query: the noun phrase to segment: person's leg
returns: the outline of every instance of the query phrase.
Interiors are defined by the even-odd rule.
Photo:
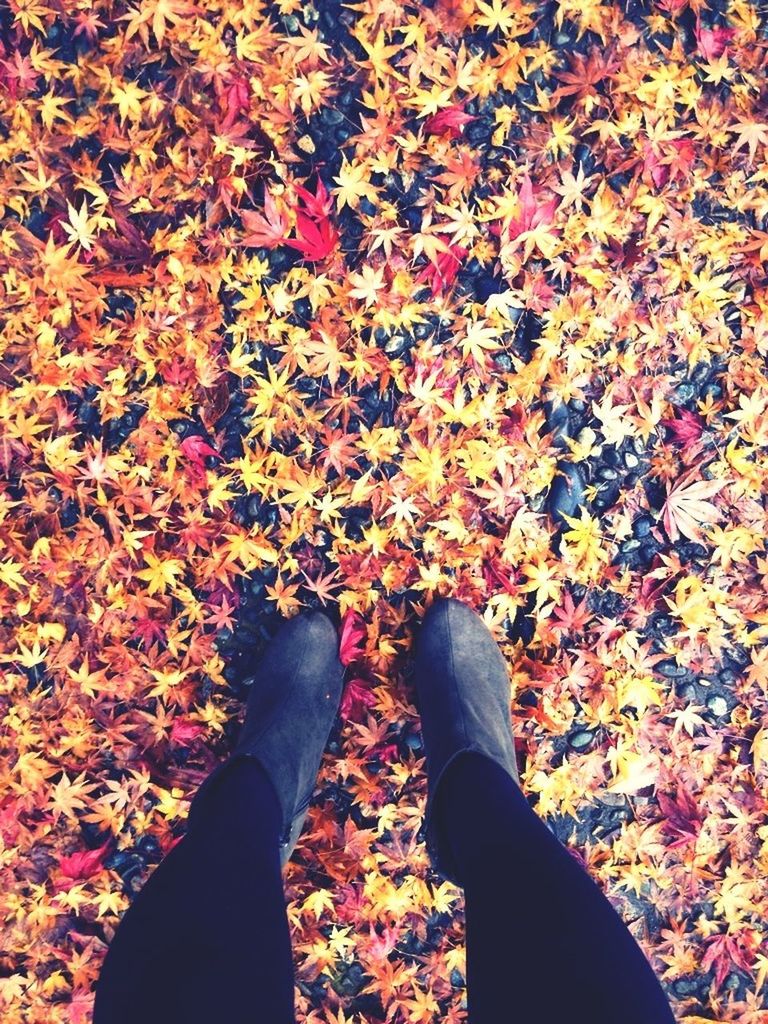
[[[96,990],[94,1024],[212,1024],[215,1020],[235,1024],[294,1024],[294,981],[291,942],[286,913],[279,852],[280,810],[274,788],[262,765],[251,758],[230,763],[195,824],[157,867],[120,923],[106,956]]]
[[[462,753],[448,766],[441,782],[436,811],[440,828],[456,861],[465,896],[469,1024],[509,1024],[535,1021],[539,1024],[675,1024],[669,1004],[647,958],[598,886],[538,817],[506,771],[479,753]]]

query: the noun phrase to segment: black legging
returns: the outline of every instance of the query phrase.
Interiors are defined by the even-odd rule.
[[[468,1021],[477,1024],[675,1024],[669,1005],[645,956],[596,884],[544,825],[506,772],[479,754],[462,754],[446,769],[437,811],[464,887],[466,910]],[[216,794],[186,835],[157,868],[124,917],[107,954],[97,987],[93,1024],[294,1024],[293,963],[278,850],[279,806],[269,777],[256,760],[233,761]]]

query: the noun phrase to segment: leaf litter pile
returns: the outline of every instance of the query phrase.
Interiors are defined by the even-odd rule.
[[[463,893],[432,873],[420,832],[427,782],[410,662],[412,634],[433,594],[454,595],[481,611],[509,660],[521,782],[534,807],[596,878],[649,956],[681,1021],[768,1021],[768,817],[766,458],[768,450],[768,16],[758,3],[436,0],[430,3],[177,0],[12,0],[0,10],[1,337],[0,388],[0,621],[2,941],[0,999],[3,1022],[82,1024],[90,1019],[93,983],[120,917],[147,876],[180,836],[194,789],[233,746],[257,656],[284,616],[322,606],[340,617],[347,685],[302,838],[284,880],[294,943],[298,1019],[321,1024],[466,1020]],[[567,474],[579,482],[557,527],[551,496]]]

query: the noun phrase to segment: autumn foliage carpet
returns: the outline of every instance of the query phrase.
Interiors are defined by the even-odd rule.
[[[0,1015],[5,1024],[84,1024],[103,953],[132,895],[182,832],[190,794],[233,744],[255,657],[284,614],[325,605],[343,622],[348,681],[303,837],[284,879],[294,940],[298,1018],[312,1023],[465,1021],[462,892],[432,873],[419,832],[427,785],[408,654],[414,627],[433,593],[456,595],[480,610],[509,658],[523,787],[539,812],[584,861],[650,956],[681,1021],[768,1022],[768,818],[766,463],[768,448],[768,120],[766,7],[758,3],[434,0],[430,3],[237,0],[11,0],[0,9],[0,715]],[[587,493],[558,550],[545,501],[560,459],[544,403],[568,401],[573,429],[564,457],[582,465]],[[512,622],[529,607],[530,644],[512,644]]]

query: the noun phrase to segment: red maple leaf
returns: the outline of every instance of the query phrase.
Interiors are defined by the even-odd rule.
[[[662,825],[662,830],[665,834],[678,837],[668,847],[673,848],[683,845],[698,837],[703,821],[703,817],[698,805],[692,794],[685,787],[680,786],[675,797],[657,791],[658,803],[666,819]]]
[[[557,197],[541,203],[535,198],[539,190],[534,191],[534,186],[528,174],[524,176],[519,193],[521,208],[518,218],[510,218],[506,225],[504,232],[509,240],[513,240],[520,235],[541,225],[548,225],[552,223],[558,204]],[[490,229],[492,233],[499,234],[501,229],[497,224]]]
[[[91,877],[102,869],[103,861],[110,844],[109,841],[102,846],[92,850],[79,851],[67,856],[59,857],[59,870],[63,878],[55,883],[55,888],[60,891],[70,888],[75,881],[86,879]]]
[[[367,708],[373,707],[376,703],[376,696],[371,691],[369,682],[360,678],[353,678],[348,681],[345,686],[340,706],[340,714],[344,721],[354,720],[359,721]]]
[[[160,640],[164,639],[164,627],[161,621],[146,617],[137,620],[135,626],[131,639],[139,638],[146,647],[150,646],[154,640]]]
[[[181,442],[181,448],[187,459],[197,466],[203,466],[205,457],[211,455],[220,457],[219,453],[204,441],[202,437],[198,435],[190,435]]]
[[[292,239],[285,239],[286,244],[300,251],[305,259],[318,262],[324,259],[335,249],[339,239],[339,234],[330,220],[326,216],[318,220],[314,220],[301,210],[297,215],[296,237]]]
[[[318,177],[318,181],[315,196],[302,186],[294,183],[293,188],[297,195],[303,200],[306,213],[318,220],[324,219],[329,217],[333,208],[333,201],[328,193],[322,180]]]
[[[377,756],[381,762],[390,764],[398,759],[398,749],[397,744],[393,743],[377,745],[371,749],[371,756]]]
[[[439,111],[424,121],[424,130],[426,134],[446,134],[453,139],[461,137],[464,125],[476,119],[475,116],[467,114],[459,104],[455,104]]]
[[[183,746],[187,745],[204,731],[204,727],[199,724],[176,718],[173,722],[170,733],[170,737],[173,742]]]
[[[221,108],[225,115],[222,125],[222,129],[228,129],[234,124],[241,110],[248,110],[250,106],[250,83],[247,77],[238,76],[233,78],[230,84],[218,94]]]
[[[453,282],[468,250],[462,246],[454,245],[449,247],[448,251],[438,253],[435,262],[430,261],[415,280],[420,283],[428,280],[433,296],[440,294]]]
[[[514,596],[519,592],[519,587],[512,579],[509,574],[500,569],[493,561],[487,560],[482,565],[483,575],[489,592],[493,592],[495,586],[499,585],[511,595]]]
[[[581,630],[593,617],[592,612],[588,609],[586,596],[576,605],[570,592],[566,589],[562,605],[554,609],[553,616],[559,620],[559,626],[553,627],[554,631],[566,632],[574,630]]]
[[[366,635],[365,622],[359,612],[349,609],[342,620],[341,628],[339,656],[341,662],[345,667],[357,660],[361,659],[364,653],[364,643]]]
[[[683,445],[687,445],[694,441],[699,440],[703,431],[705,424],[702,418],[697,414],[685,409],[677,409],[678,414],[677,418],[668,417],[660,420],[660,424],[670,430],[673,436],[673,440]]]
[[[644,251],[639,242],[639,236],[633,234],[623,243],[618,240],[613,238],[609,240],[609,249],[616,259],[619,267],[632,267],[641,257]]]

